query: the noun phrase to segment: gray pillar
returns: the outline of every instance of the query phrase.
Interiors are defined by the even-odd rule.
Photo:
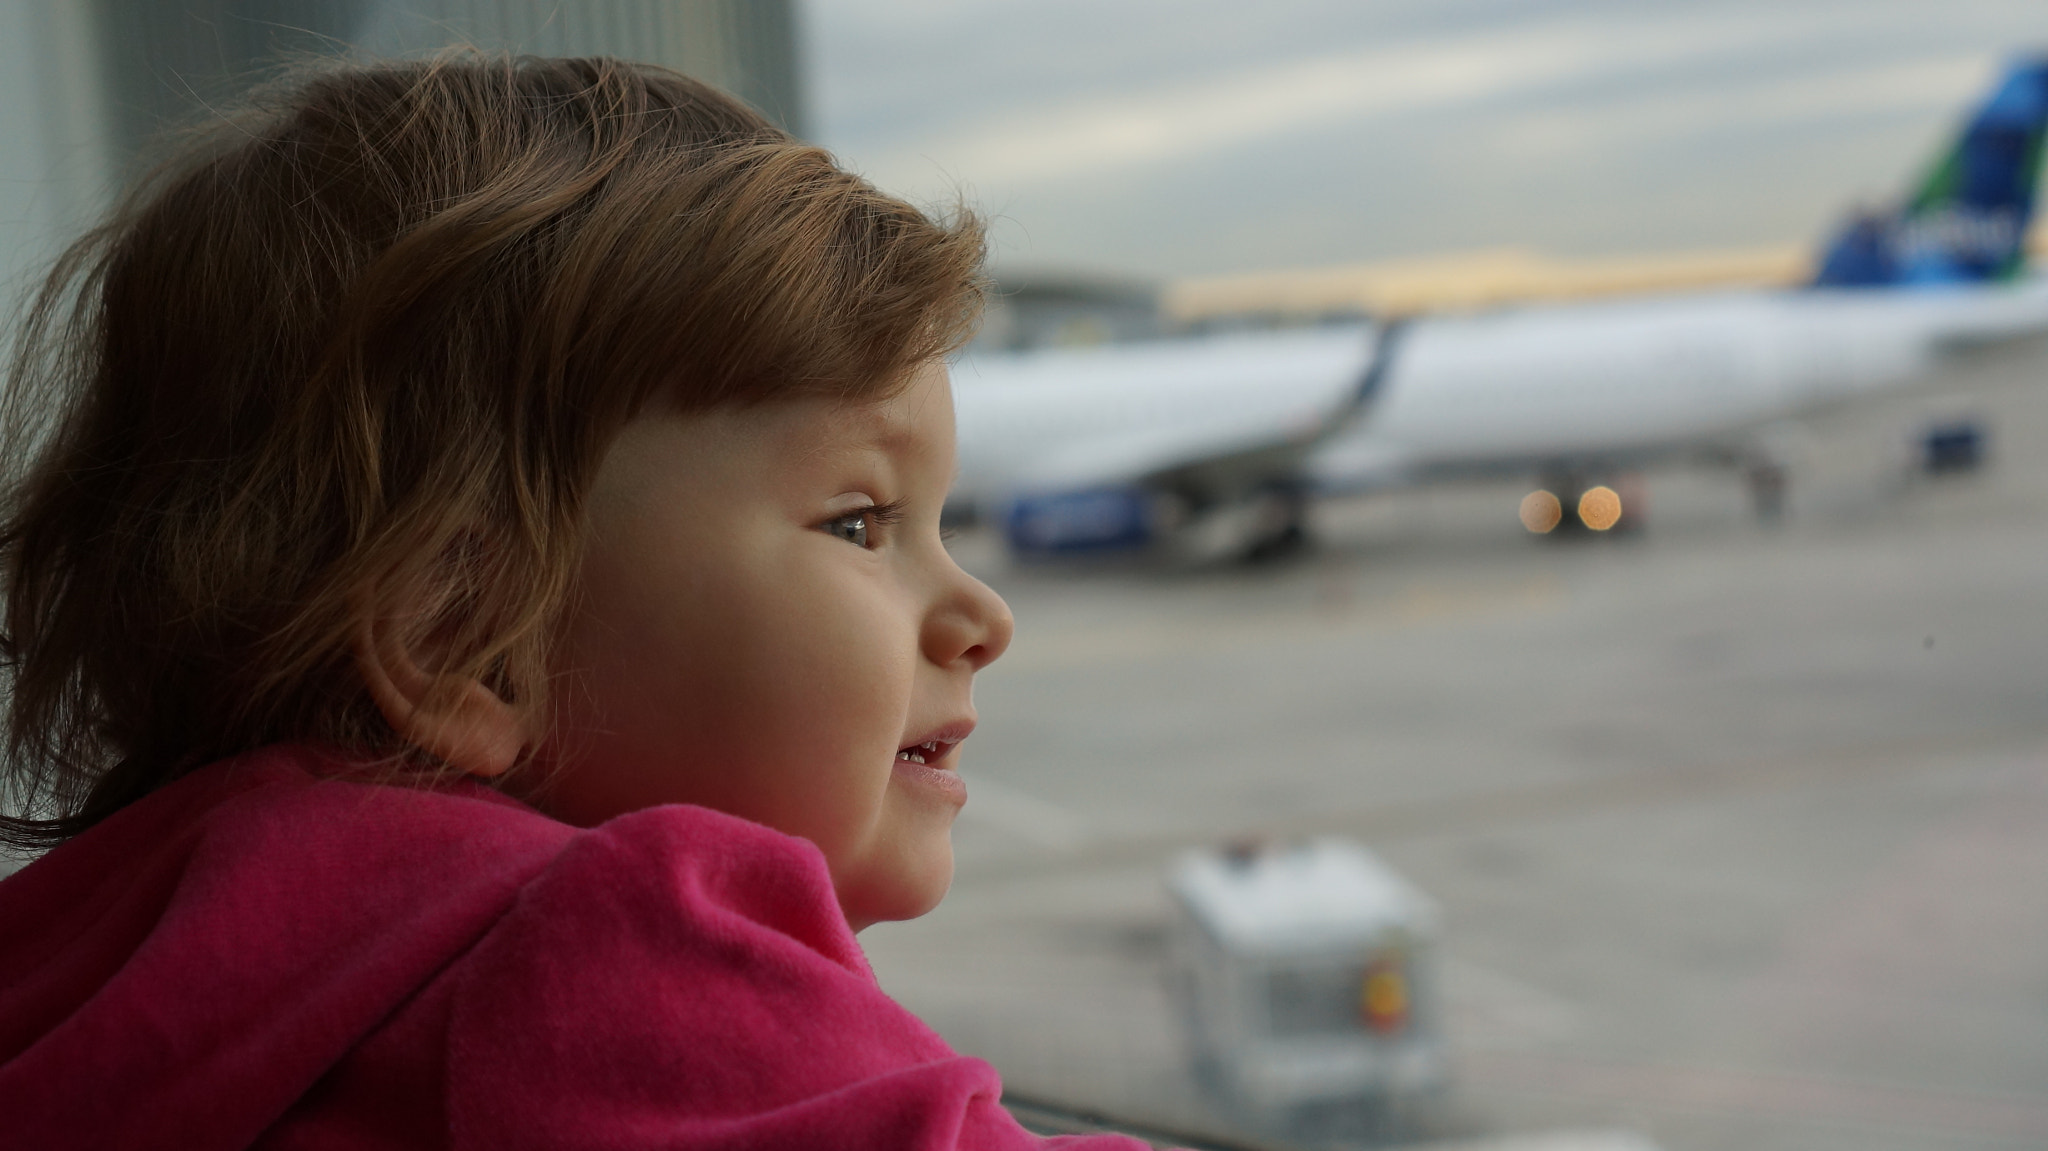
[[[91,10],[106,94],[107,132],[116,159],[124,168],[166,131],[204,115],[207,104],[224,99],[294,56],[416,55],[455,43],[539,55],[609,55],[668,66],[732,91],[796,134],[804,128],[794,0],[93,0]]]

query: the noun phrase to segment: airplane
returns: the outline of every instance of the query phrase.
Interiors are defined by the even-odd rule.
[[[1759,515],[1773,515],[1783,498],[1787,467],[1772,437],[1790,419],[1923,380],[1952,352],[2048,331],[2048,278],[2027,272],[2024,252],[2048,122],[2048,55],[2015,62],[1911,198],[1887,213],[1856,213],[1832,237],[1810,282],[1793,288],[1714,291],[1623,300],[1540,305],[1469,315],[1401,317],[1314,329],[1210,334],[1090,348],[971,354],[953,365],[962,472],[949,505],[952,515],[998,525],[1013,553],[1034,556],[1168,546],[1210,524],[1235,521],[1236,549],[1251,557],[1287,549],[1304,539],[1311,500],[1464,475],[1537,474],[1555,507],[1522,507],[1529,529],[1613,527],[1624,512],[1613,489],[1597,482],[1659,461],[1694,458],[1743,469]]]

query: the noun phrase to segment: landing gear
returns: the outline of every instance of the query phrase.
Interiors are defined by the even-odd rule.
[[[1237,563],[1258,564],[1286,559],[1304,550],[1312,540],[1308,523],[1310,500],[1307,490],[1299,484],[1270,483],[1248,492],[1222,493],[1186,488],[1161,488],[1152,503],[1157,557],[1174,565],[1195,567]]]
[[[1749,462],[1744,468],[1745,480],[1749,493],[1753,511],[1759,523],[1770,525],[1780,522],[1784,514],[1788,476],[1784,465],[1774,460],[1762,459]]]
[[[1541,479],[1541,489],[1523,500],[1523,522],[1530,531],[1556,539],[1575,538],[1587,530],[1576,511],[1586,484],[1583,476],[1574,472],[1560,471],[1545,474]]]
[[[1310,538],[1307,522],[1309,501],[1306,493],[1296,484],[1271,488],[1257,496],[1243,557],[1246,562],[1256,564],[1288,557],[1306,548]]]

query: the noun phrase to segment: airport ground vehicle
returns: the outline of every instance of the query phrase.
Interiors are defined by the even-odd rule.
[[[1259,1125],[1285,1129],[1311,1113],[1349,1106],[1366,1114],[1439,1090],[1448,1080],[1448,1061],[1437,998],[1435,956],[1438,914],[1434,904],[1364,848],[1348,841],[1322,839],[1290,845],[1241,846],[1185,856],[1169,880],[1178,911],[1171,933],[1175,985],[1198,1073]]]

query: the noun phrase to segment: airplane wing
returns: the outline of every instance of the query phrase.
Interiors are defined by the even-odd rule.
[[[1018,459],[999,480],[982,482],[1009,497],[1129,486],[1173,491],[1202,503],[1298,478],[1308,455],[1354,422],[1384,387],[1404,323],[1384,323],[1367,342],[1358,331],[1217,341],[1207,346],[1182,344],[1169,352],[1120,351],[1111,356],[1037,361],[1026,374],[983,367],[967,368],[959,392],[964,459],[969,440],[983,460],[1014,448]],[[1058,411],[1087,415],[1059,426],[1032,426],[1028,419],[1005,418],[1007,408],[1035,414]]]
[[[1017,475],[1019,491],[1063,491],[1124,486],[1154,487],[1188,482],[1204,488],[1228,488],[1296,465],[1313,442],[1321,424],[1272,429],[1248,428],[1236,423],[1186,428],[1150,429],[1084,440],[1053,452]]]

